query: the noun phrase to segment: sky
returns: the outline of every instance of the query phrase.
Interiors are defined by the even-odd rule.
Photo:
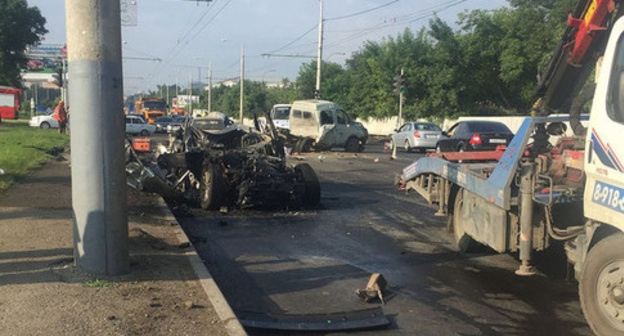
[[[212,67],[213,83],[239,76],[241,46],[244,46],[245,64],[245,78],[272,81],[288,78],[294,80],[302,63],[309,62],[312,58],[265,56],[261,54],[272,54],[296,56],[316,56],[318,44],[319,0],[213,0],[209,3],[190,0],[137,0],[137,26],[122,27],[124,83],[125,93],[130,94],[155,90],[157,84],[176,84],[186,87],[190,81],[208,83],[208,66]],[[450,24],[456,23],[458,13],[474,9],[496,9],[508,4],[503,0],[324,0],[324,27],[323,60],[342,64],[367,41],[380,41],[387,36],[395,36],[408,28],[414,32],[427,25],[434,14]],[[29,5],[38,7],[45,18],[48,31],[42,43],[65,43],[65,0],[27,0]]]

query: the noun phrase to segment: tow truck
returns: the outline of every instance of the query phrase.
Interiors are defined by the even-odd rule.
[[[459,250],[467,252],[480,245],[486,245],[500,253],[518,253],[519,265],[516,274],[526,277],[535,274],[534,252],[554,248],[561,242],[578,281],[580,301],[586,320],[597,335],[624,335],[624,144],[622,136],[624,132],[624,18],[620,18],[624,1],[604,0],[581,0],[568,20],[568,26],[551,60],[539,78],[536,93],[537,101],[529,117],[525,119],[509,145],[489,152],[437,153],[421,158],[404,169],[395,182],[408,192],[415,191],[437,210],[437,215],[446,217],[448,230],[452,231]],[[594,94],[589,115],[582,115],[580,109]],[[595,67],[597,76],[595,88],[585,85]],[[565,136],[565,122],[569,120],[574,136]],[[553,111],[564,112],[566,116],[552,115]]]

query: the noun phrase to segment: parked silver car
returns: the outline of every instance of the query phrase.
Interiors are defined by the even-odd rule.
[[[438,125],[427,122],[407,122],[391,135],[392,146],[404,147],[405,151],[410,152],[414,149],[418,150],[419,152],[423,152],[427,149],[436,149],[436,144],[442,133],[442,129]]]

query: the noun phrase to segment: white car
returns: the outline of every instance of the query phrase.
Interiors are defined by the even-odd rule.
[[[428,122],[407,122],[391,136],[391,140],[392,146],[403,147],[407,153],[416,150],[420,152],[424,152],[428,149],[435,149],[438,141],[442,136],[442,130],[438,125]]]
[[[59,122],[50,115],[39,115],[41,116],[36,116],[31,118],[29,122],[29,126],[32,127],[36,127],[44,129],[57,128],[59,127]]]
[[[156,130],[156,126],[148,124],[140,117],[132,116],[126,116],[125,118],[126,134],[138,134],[142,136],[148,136],[153,134]]]

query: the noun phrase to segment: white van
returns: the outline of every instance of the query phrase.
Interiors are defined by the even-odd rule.
[[[276,128],[289,129],[289,116],[292,105],[290,104],[275,104],[272,108],[270,115]]]
[[[319,150],[328,150],[332,148],[339,147],[343,148],[347,151],[354,152],[362,151],[368,138],[368,131],[361,123],[353,121],[345,111],[338,105],[330,101],[318,100],[302,100],[293,102],[290,112],[289,119],[290,134],[303,138],[299,143],[298,149],[304,152],[312,148]]]

